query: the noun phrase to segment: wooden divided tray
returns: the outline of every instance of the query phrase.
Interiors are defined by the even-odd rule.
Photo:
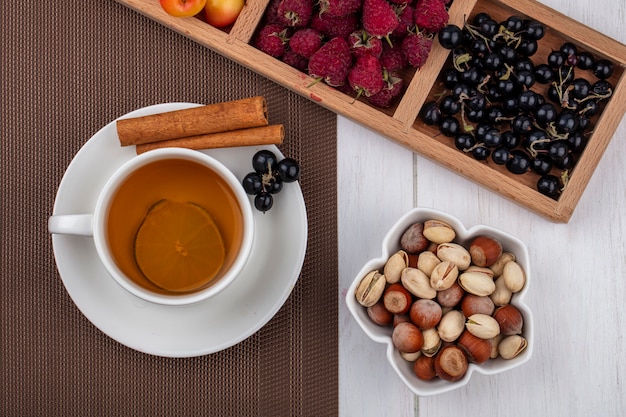
[[[407,88],[399,100],[392,108],[382,109],[371,106],[363,99],[358,100],[320,82],[312,85],[312,78],[252,46],[254,35],[262,20],[268,0],[248,0],[237,21],[227,29],[218,29],[209,25],[200,18],[178,18],[167,15],[162,9],[158,0],[116,0],[191,39],[336,113],[355,121],[501,195],[553,221],[568,223],[580,198],[622,118],[626,109],[624,70],[626,63],[626,46],[534,0],[455,0],[449,9],[450,23],[460,26],[480,12],[488,12],[497,22],[513,15],[536,20],[546,25],[546,35],[539,43],[539,49],[532,59],[544,62],[550,51],[558,48],[566,41],[572,42],[581,50],[592,53],[596,59],[605,58],[613,61],[615,69],[609,80],[614,87],[613,95],[600,114],[593,119],[594,126],[586,147],[571,170],[567,185],[556,201],[536,191],[537,174],[531,173],[516,175],[490,161],[479,161],[455,148],[453,140],[441,134],[438,129],[424,124],[418,116],[422,105],[443,91],[439,76],[448,63],[450,53],[435,41],[427,62],[419,71],[407,70],[402,74]]]

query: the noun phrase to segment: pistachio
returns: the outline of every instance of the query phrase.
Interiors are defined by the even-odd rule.
[[[498,258],[494,264],[489,267],[493,272],[495,278],[499,277],[502,273],[505,264],[511,261],[515,261],[516,259],[515,255],[509,252],[503,252],[499,258]]]
[[[435,267],[432,272],[430,279],[430,283],[433,288],[438,291],[444,290],[451,287],[457,279],[459,273],[458,268],[455,264],[449,261],[443,261]]]
[[[441,339],[446,342],[452,342],[456,340],[462,333],[464,329],[465,318],[461,312],[457,310],[451,310],[443,315],[439,323],[437,330]]]
[[[440,336],[435,328],[432,328],[421,331],[424,339],[421,351],[425,356],[431,357],[435,355],[438,351],[442,344]]]
[[[417,268],[424,272],[429,278],[433,270],[441,261],[433,252],[429,251],[425,251],[419,254],[417,264]]]
[[[492,294],[495,289],[495,283],[488,275],[481,272],[472,271],[462,273],[459,277],[459,284],[463,289],[469,293],[480,296],[486,296]]]
[[[368,273],[361,281],[355,292],[356,299],[363,307],[369,307],[375,304],[381,297],[384,291],[386,283],[385,277],[379,271],[375,270]]]
[[[453,228],[448,224],[442,221],[436,220],[428,220],[424,222],[423,231],[423,235],[430,241],[438,244],[450,242],[457,236]]]
[[[489,295],[491,299],[496,306],[501,306],[505,305],[509,303],[512,297],[512,292],[505,286],[504,278],[501,276],[495,280],[495,289],[493,293]]]
[[[504,337],[501,333],[490,339],[489,340],[490,346],[491,344],[491,349],[490,358],[493,359],[497,358],[499,354],[498,349],[499,344],[503,337]]]
[[[515,293],[519,291],[524,287],[526,278],[524,271],[520,265],[515,261],[510,261],[504,266],[502,274],[506,286],[511,292]]]
[[[479,338],[484,339],[490,339],[494,337],[500,333],[500,327],[497,321],[492,317],[488,315],[484,314],[474,314],[470,316],[465,324],[465,326],[470,333]]]
[[[490,278],[494,278],[494,276],[493,272],[490,268],[475,266],[477,265],[471,265],[463,272],[478,272],[486,275],[490,277]]]
[[[402,271],[400,280],[402,284],[410,293],[419,298],[428,299],[432,299],[436,297],[437,291],[431,287],[429,277],[419,269],[408,267]]]
[[[383,273],[385,277],[387,282],[390,284],[396,283],[400,281],[400,277],[402,270],[408,266],[408,256],[406,252],[402,250],[399,250],[388,259],[384,267]]]
[[[422,354],[421,350],[416,352],[410,352],[412,353],[404,352],[400,352],[401,357],[407,361],[409,362],[413,362],[417,360]]]
[[[520,354],[527,346],[527,341],[524,337],[517,335],[514,335],[503,338],[498,345],[498,351],[500,356],[505,359],[510,359],[514,358]]]
[[[471,261],[471,257],[469,251],[462,246],[455,243],[450,242],[444,243],[438,245],[436,254],[438,258],[442,261],[448,261],[452,262],[457,265],[459,270],[463,270],[467,269],[470,265]]]

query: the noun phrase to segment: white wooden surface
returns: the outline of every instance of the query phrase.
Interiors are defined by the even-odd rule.
[[[348,417],[391,416],[439,417],[444,416],[568,416],[626,416],[626,157],[626,121],[622,122],[569,223],[559,224],[550,222],[344,118],[339,117],[338,164],[339,204],[340,342],[340,415]],[[449,212],[468,225],[489,224],[519,237],[528,245],[533,267],[533,279],[527,300],[534,312],[536,344],[532,360],[520,368],[492,377],[475,374],[467,387],[439,396],[418,398],[407,389],[386,362],[383,346],[369,340],[349,314],[343,297],[355,275],[367,260],[380,254],[382,238],[398,217],[414,206],[430,207]],[[570,0],[541,0],[546,4],[583,23],[626,44],[626,1],[618,0],[574,1]]]

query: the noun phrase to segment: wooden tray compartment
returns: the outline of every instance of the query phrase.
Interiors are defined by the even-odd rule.
[[[553,221],[568,222],[582,194],[622,118],[626,109],[624,70],[626,63],[626,46],[595,31],[534,0],[455,0],[450,7],[450,23],[462,26],[465,20],[481,11],[486,11],[498,21],[512,15],[532,18],[544,24],[547,29],[546,36],[540,42],[540,50],[533,59],[545,57],[551,48],[557,49],[565,41],[574,42],[580,50],[591,52],[596,58],[609,58],[615,65],[614,75],[609,80],[615,88],[613,96],[597,121],[586,148],[572,172],[566,189],[556,201],[539,193],[535,188],[536,176],[512,174],[494,164],[476,160],[455,149],[451,139],[443,137],[437,130],[420,122],[417,116],[423,104],[441,89],[437,81],[450,53],[435,42],[427,63],[418,71],[406,71],[404,75],[406,88],[399,102],[389,109],[380,109],[342,93],[322,83],[311,85],[312,78],[251,46],[252,39],[262,19],[268,0],[248,0],[235,24],[225,29],[217,29],[203,22],[201,18],[177,18],[167,15],[160,6],[158,0],[116,0],[209,48],[231,59],[328,109],[355,121],[503,196]]]

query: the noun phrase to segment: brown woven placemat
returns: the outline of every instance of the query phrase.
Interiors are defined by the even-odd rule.
[[[205,416],[335,416],[338,411],[338,362],[336,183],[336,119],[335,115],[111,0],[70,1],[0,2],[1,63],[0,226],[0,416]],[[252,96],[264,95],[268,102],[270,123],[284,123],[287,137],[281,151],[300,160],[303,172],[301,183],[307,207],[309,227],[308,249],[300,279],[284,306],[264,328],[239,344],[215,354],[193,358],[164,358],[136,352],[104,335],[79,312],[68,295],[56,270],[47,223],[61,177],[76,152],[98,129],[120,115],[146,105],[174,101],[209,103]]]

